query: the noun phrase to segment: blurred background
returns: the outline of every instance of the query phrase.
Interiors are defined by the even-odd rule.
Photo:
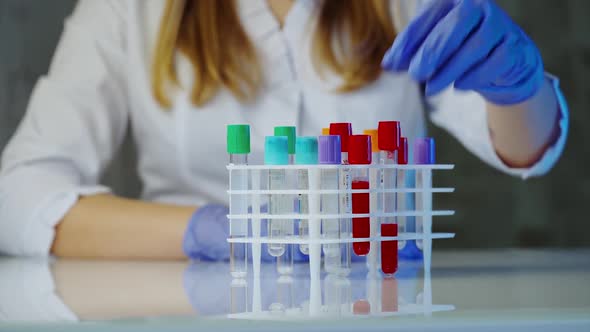
[[[584,0],[500,0],[499,4],[517,21],[539,46],[544,58],[546,70],[560,77],[562,87],[570,107],[571,121],[568,143],[563,157],[548,176],[524,181],[506,176],[490,168],[471,155],[453,138],[445,132],[431,127],[431,133],[437,140],[438,161],[457,164],[453,172],[440,172],[435,175],[437,185],[456,186],[456,193],[436,196],[436,207],[457,209],[456,216],[435,219],[435,230],[457,232],[456,239],[435,242],[438,248],[556,247],[571,247],[590,246],[590,219],[586,204],[590,203],[590,157],[590,67],[590,1]],[[31,91],[39,76],[46,73],[63,26],[63,22],[75,5],[75,0],[40,1],[36,0],[0,0],[0,125],[0,151],[16,129],[25,111]],[[136,197],[142,188],[135,172],[135,156],[132,142],[128,138],[103,178],[105,182],[119,194],[128,197]]]

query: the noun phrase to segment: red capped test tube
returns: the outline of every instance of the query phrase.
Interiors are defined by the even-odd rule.
[[[401,241],[382,241],[381,246],[381,266],[382,272],[386,275],[392,275],[398,270],[398,251],[400,247]],[[405,226],[405,217],[395,217],[393,222],[388,222],[388,219],[381,223],[381,236],[388,237],[398,236],[400,228],[404,232]],[[400,142],[397,157],[398,164],[405,165],[408,163],[408,142],[406,137],[400,137]],[[404,210],[407,194],[403,193],[395,193],[396,210],[399,211]],[[401,170],[397,170],[396,178],[397,188],[403,187],[405,182],[405,171]]]
[[[398,164],[398,160],[400,153],[400,123],[397,121],[383,121],[379,123],[378,131],[379,145],[381,152],[380,163],[384,165],[393,164]],[[381,172],[381,188],[383,191],[381,195],[382,202],[381,205],[384,213],[395,213],[398,209],[398,194],[384,191],[398,188],[398,170],[390,168],[383,168]],[[397,271],[398,261],[398,245],[397,241],[381,241],[381,269],[384,274],[391,275]],[[398,236],[398,219],[392,216],[380,217],[381,233],[382,237]]]
[[[371,136],[367,135],[351,135],[349,138],[349,154],[348,156],[350,165],[367,165],[371,164],[372,158],[372,151]],[[365,193],[352,193],[352,214],[370,214],[370,195],[368,191]],[[352,221],[352,234],[353,238],[370,238],[370,219],[367,215],[366,217],[354,217]],[[369,190],[369,168],[359,168],[353,170],[351,189],[355,190],[360,189]],[[360,256],[366,256],[370,251],[370,242],[353,242],[353,251]]]

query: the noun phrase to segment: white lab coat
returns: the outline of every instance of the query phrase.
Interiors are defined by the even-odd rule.
[[[266,81],[262,92],[253,104],[242,105],[226,91],[221,91],[211,102],[200,108],[192,107],[184,91],[175,92],[173,109],[165,112],[151,96],[149,68],[164,1],[81,0],[72,16],[67,20],[64,32],[47,76],[40,79],[34,91],[25,117],[3,154],[0,181],[0,252],[21,255],[47,255],[54,236],[54,227],[80,196],[109,192],[97,181],[119,146],[130,123],[138,151],[138,171],[143,183],[142,199],[151,201],[198,205],[209,202],[226,202],[227,172],[224,166],[228,159],[225,150],[225,125],[233,123],[251,123],[252,160],[260,161],[265,135],[271,135],[275,125],[297,125],[300,135],[316,135],[331,122],[352,122],[356,132],[376,126],[379,120],[401,120],[403,135],[411,139],[425,134],[424,103],[419,86],[405,74],[384,73],[377,81],[357,91],[346,94],[333,94],[332,89],[338,82],[337,76],[321,80],[313,70],[310,59],[308,22],[313,17],[315,2],[311,0],[298,0],[287,17],[282,30],[264,0],[244,0],[239,2],[239,13],[244,27],[260,52]],[[525,178],[546,173],[557,160],[563,148],[567,131],[567,110],[559,92],[557,80],[552,79],[561,102],[561,136],[537,164],[527,169],[512,169],[503,164],[494,151],[489,136],[483,99],[475,93],[459,93],[450,88],[429,102],[432,106],[431,118],[434,123],[448,130],[473,153],[492,166],[507,173]],[[392,2],[394,20],[401,30],[413,13],[413,2]],[[190,86],[192,78],[190,63],[184,57],[178,56],[178,68],[183,86]],[[438,160],[451,163],[440,150]]]

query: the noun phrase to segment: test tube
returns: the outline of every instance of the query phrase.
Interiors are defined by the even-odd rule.
[[[294,164],[295,157],[296,127],[292,126],[279,126],[274,128],[274,136],[282,136],[287,137],[288,149],[288,164]],[[293,272],[293,256],[295,248],[293,244],[284,244],[284,254],[277,257],[277,269],[280,274],[289,274]],[[291,219],[286,219],[282,221],[283,228],[280,235],[283,237],[293,236],[294,232],[295,220]],[[286,185],[285,189],[291,189],[295,188],[295,180],[292,172],[285,173]],[[291,212],[295,210],[298,203],[298,199],[296,196],[292,201]]]
[[[288,138],[284,136],[267,136],[265,139],[265,152],[264,159],[266,165],[287,165],[289,161],[288,150]],[[271,194],[269,201],[269,210],[271,215],[276,215],[285,214],[291,212],[292,204],[288,195],[282,194]],[[287,189],[287,181],[285,169],[270,169],[268,183],[270,190],[282,190]],[[286,221],[282,219],[268,219],[268,235],[269,239],[283,238],[284,222]],[[268,243],[268,253],[272,256],[279,257],[285,253],[285,245],[280,243]]]
[[[380,242],[373,240],[370,243],[370,250],[366,262],[369,271],[373,271],[377,269],[380,261]],[[371,149],[372,153],[372,164],[378,164],[380,161],[380,150],[378,146],[378,129],[365,129],[363,134],[371,136],[371,141],[372,145]],[[379,213],[382,209],[382,193],[370,193],[370,211],[373,213]],[[380,233],[379,218],[377,217],[370,217],[370,237],[374,238],[378,237]],[[370,170],[370,184],[379,185],[381,178],[381,170],[375,168]]]
[[[318,163],[318,138],[309,136],[307,137],[296,137],[296,154],[295,163],[301,165],[313,165]],[[297,188],[305,190],[309,189],[308,182],[309,182],[308,171],[307,169],[297,169]],[[300,214],[307,215],[309,212],[307,195],[298,194],[298,200],[297,209]],[[309,219],[300,219],[298,227],[299,231],[299,236],[305,240],[309,237]],[[304,255],[309,255],[309,244],[301,243],[299,249]]]
[[[352,128],[351,123],[331,123],[329,128],[330,132],[329,131],[330,135],[335,135],[340,136],[341,148],[341,160],[342,164],[348,164],[348,160],[349,144],[348,145],[349,138],[352,134]],[[348,183],[345,185],[349,185]]]
[[[405,137],[400,137],[400,142],[398,152],[398,165],[407,165],[409,160],[408,153],[408,139]],[[397,199],[396,198],[398,212],[405,211],[407,207],[408,193],[396,193]],[[397,188],[406,188],[406,178],[408,174],[407,170],[399,169],[397,171]],[[398,235],[406,232],[407,216],[400,216],[396,217],[397,223]],[[406,245],[407,241],[405,240],[398,240],[398,253],[402,251]]]
[[[250,129],[249,125],[227,125],[227,151],[229,155],[229,163],[235,165],[246,165],[248,162],[248,155],[250,152]],[[230,243],[230,271],[233,278],[244,278],[247,274],[247,243]],[[236,169],[231,171],[230,182],[230,186],[231,190],[248,190],[248,170]],[[242,214],[244,215],[248,213],[248,196],[231,194],[229,200],[231,214]],[[234,239],[247,237],[248,233],[248,219],[232,219],[230,222],[230,238]]]
[[[415,203],[417,212],[423,212],[431,208],[426,206],[424,196],[432,194],[429,192],[425,192],[425,190],[429,190],[432,186],[432,169],[421,169],[416,171],[416,188],[420,191],[416,193],[416,198]],[[415,164],[422,165],[435,164],[435,143],[433,138],[429,137],[415,139],[414,152]],[[424,217],[420,216],[416,216],[416,234],[423,234],[425,226],[431,227],[431,225],[425,225]],[[423,249],[423,240],[417,238],[416,243],[417,248],[422,251]],[[429,233],[432,230],[428,229]]]
[[[345,243],[339,244],[335,243],[322,245],[322,250],[324,254],[324,268],[327,273],[345,276],[350,273],[351,260],[350,243]],[[337,165],[341,164],[341,145],[340,136],[334,135],[318,137],[319,164],[326,165]],[[340,171],[336,168],[327,168],[321,170],[320,190],[338,190],[340,182]],[[321,194],[320,199],[321,213],[332,215],[339,213],[340,194]],[[322,238],[335,239],[341,238],[339,219],[321,219]],[[349,235],[343,234],[344,238],[348,238]]]
[[[351,123],[331,123],[329,127],[330,129],[330,135],[335,135],[340,136],[341,154],[341,164],[345,165],[349,164],[349,138],[352,134],[352,127]],[[341,245],[341,255],[338,259],[340,260],[342,271],[338,273],[350,273],[350,257],[352,253],[352,247],[350,243],[345,243]],[[339,214],[348,214],[352,213],[351,197],[350,193],[344,192],[339,195]],[[339,189],[346,191],[350,189],[351,183],[350,168],[342,167],[339,173]],[[351,237],[351,218],[339,218],[339,231],[341,239],[347,239]]]
[[[295,144],[296,146],[296,127],[292,126],[278,126],[274,128],[274,136],[286,136],[288,140],[288,164],[294,164],[296,149]]]
[[[400,123],[397,121],[383,121],[379,123],[379,147],[381,151],[380,163],[385,165],[398,163],[398,153],[400,137]],[[397,269],[398,253],[398,246],[397,241],[381,241],[381,269],[384,274],[389,275],[395,273]],[[381,175],[381,188],[385,190],[397,189],[397,169],[383,168]],[[387,216],[380,218],[381,230],[381,236],[398,236],[397,221],[397,217]],[[393,213],[397,211],[398,203],[398,197],[397,193],[388,193],[382,192],[382,201],[383,213]]]
[[[372,163],[371,138],[369,135],[351,135],[349,138],[349,163],[352,165],[368,165]],[[370,214],[370,194],[368,193],[352,193],[352,214]],[[370,238],[370,217],[353,217],[352,224],[352,238]],[[355,168],[353,172],[351,187],[354,190],[369,190],[369,168]],[[360,256],[366,256],[370,251],[370,242],[353,242],[353,252]]]

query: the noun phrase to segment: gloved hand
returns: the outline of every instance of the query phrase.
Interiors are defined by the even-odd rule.
[[[218,204],[207,204],[197,209],[189,221],[183,240],[183,251],[190,259],[199,259],[211,261],[225,260],[229,260],[229,243],[226,241],[229,236],[229,222],[227,216],[229,210],[226,206]],[[268,254],[267,245],[263,245],[261,252],[261,260],[267,262],[275,262],[276,258]],[[299,252],[298,247],[294,252],[294,261],[304,261],[309,258]],[[267,236],[267,224],[266,220],[261,220],[261,236]],[[267,205],[261,206],[261,213],[267,213]],[[251,259],[252,250],[248,250],[249,259]]]
[[[438,93],[454,82],[454,87],[459,90],[473,90],[479,93],[490,102],[500,105],[507,105],[522,102],[533,96],[540,88],[544,80],[543,64],[539,51],[527,35],[491,0],[437,0],[430,3],[396,39],[393,45],[384,56],[382,67],[387,70],[398,71],[408,71],[413,78],[426,84],[426,95],[430,96]]]
[[[229,223],[227,217],[229,210],[226,206],[215,204],[207,204],[197,209],[190,219],[184,235],[183,244],[183,251],[189,258],[196,259],[200,259],[213,261],[229,259],[229,244],[227,241],[229,234]]]

